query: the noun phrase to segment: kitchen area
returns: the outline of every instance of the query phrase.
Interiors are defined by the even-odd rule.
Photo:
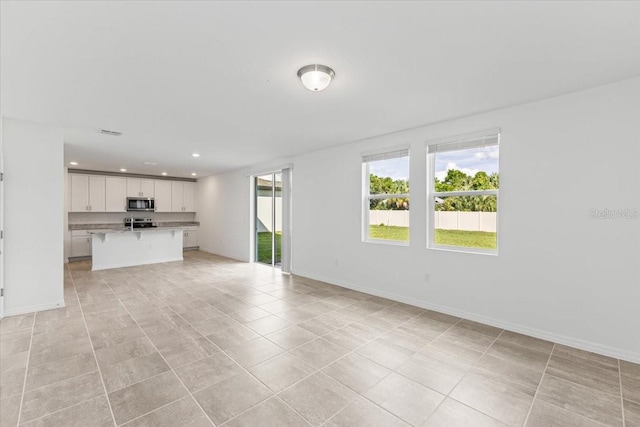
[[[91,259],[93,270],[182,260],[182,251],[199,249],[198,234],[199,223],[195,221],[196,211],[196,179],[68,169],[66,175],[66,190],[65,259],[70,262]]]

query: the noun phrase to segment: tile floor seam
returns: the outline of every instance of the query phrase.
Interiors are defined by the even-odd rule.
[[[416,381],[408,377],[397,371],[397,369],[399,369],[402,364],[397,367],[398,368],[393,369],[385,367],[387,369],[391,371],[392,372],[386,375],[382,378],[374,383],[370,388],[370,389],[374,387],[379,383],[389,376],[392,373],[394,373],[410,380],[417,383]],[[410,357],[412,357],[419,353],[421,351],[428,347],[431,343],[451,329],[458,323],[464,319],[460,319],[450,326],[444,331],[434,338],[429,342],[426,344],[419,350]],[[442,393],[441,393],[436,390],[418,383],[422,386],[441,394],[444,394]],[[365,399],[369,400],[372,403],[382,408],[383,409],[381,406],[367,398],[366,396],[362,395]],[[365,356],[360,356],[372,362],[377,364],[378,363],[370,359]],[[442,401],[446,400],[447,395],[445,395],[445,399]],[[401,418],[393,414],[391,415],[393,415],[401,419]],[[441,402],[436,408],[440,406]],[[419,315],[415,317],[419,317],[421,315]],[[411,320],[410,318],[407,322]],[[398,327],[401,326],[400,324]],[[434,411],[435,413],[435,408]]]
[[[286,405],[295,412],[302,416],[296,409],[290,406],[287,402],[280,398],[279,394],[303,381],[319,372],[322,372],[322,369],[326,368],[330,364],[336,362],[334,361],[319,369],[314,366],[309,365],[316,370],[316,371],[294,383],[277,393],[274,393],[271,388],[267,386],[267,385],[245,368],[242,366],[232,357],[225,351],[208,338],[208,336],[203,336],[208,340],[220,350],[224,354],[232,360],[237,365],[248,374],[255,379],[272,392],[273,396],[277,396]],[[374,339],[387,333],[399,327],[405,323],[413,319],[414,318],[418,317],[423,313],[421,313],[414,316],[399,324],[395,327],[388,331],[382,333],[374,338]],[[260,404],[269,399],[269,397],[257,403],[251,407],[241,413],[230,419],[224,422],[226,423],[237,417],[241,416],[243,413],[248,411],[252,409],[256,406]],[[168,309],[175,313],[175,314],[181,318],[186,322],[192,327],[194,326],[179,313],[178,313],[170,306],[166,305]],[[267,339],[267,340],[280,348],[282,348],[275,343],[270,340],[264,335],[258,333],[261,337]],[[345,388],[344,385],[326,374],[322,373]],[[281,354],[276,355],[259,363],[263,363],[276,357],[277,357],[283,353],[279,353]],[[336,360],[336,361],[341,359],[349,354],[355,352],[355,349],[342,357]],[[291,356],[298,357],[290,353],[290,351],[283,349],[286,353],[293,355]],[[294,350],[308,343],[304,343],[299,346],[290,350]],[[320,316],[322,314],[319,314],[307,320],[311,320],[312,319]],[[396,303],[389,306],[392,307],[400,303]],[[346,406],[339,411],[342,410],[352,402],[350,401]],[[363,345],[363,346],[374,340],[373,339]],[[306,422],[306,418],[302,417]],[[320,338],[320,335],[319,337],[313,340]],[[202,389],[207,388],[206,386]],[[351,323],[356,323],[355,321]],[[346,324],[343,328],[347,326]],[[341,327],[337,329],[342,329]],[[356,350],[360,348],[359,346]],[[361,394],[355,392],[359,395]],[[361,321],[361,319],[357,321]],[[295,324],[291,325],[294,326]],[[365,396],[360,395],[363,397]],[[458,320],[459,321],[462,319]]]
[[[216,347],[222,353],[231,360],[242,370],[253,378],[269,390],[273,394],[267,398],[262,400],[244,411],[226,421],[221,424],[224,424],[252,409],[256,406],[261,404],[265,401],[277,395],[277,393],[273,392],[271,388],[269,387],[262,381],[241,365],[232,357],[225,351],[216,344],[207,336],[203,335],[203,337]],[[189,326],[193,327],[192,323],[185,319],[181,314],[177,313],[174,309],[167,305],[167,308],[186,322]],[[283,401],[284,404],[299,415],[306,421],[306,418],[302,417],[302,414],[299,414],[297,410],[289,405],[288,403]],[[197,400],[191,393],[187,387],[187,389],[190,393],[200,408],[204,411]],[[214,426],[215,424],[211,420],[206,412],[204,413]],[[212,386],[211,385],[198,390],[200,391]],[[282,354],[281,352],[280,354],[266,360],[265,361],[269,360]],[[207,356],[199,360],[203,359],[209,356]],[[183,381],[178,377],[181,382]],[[264,338],[261,334],[260,336]],[[283,353],[287,351],[285,350]]]
[[[374,402],[362,394],[358,393],[353,390],[351,390],[358,394],[358,398],[359,397],[365,400],[379,408],[383,411],[398,419],[411,425],[411,424],[399,416],[391,412],[385,408],[379,405],[378,403]],[[337,416],[353,403],[357,398],[351,401],[319,426],[320,427],[324,426],[324,425]],[[389,376],[391,374],[388,374],[380,380],[375,383],[371,388],[375,387],[378,383]]]
[[[27,377],[29,370],[29,364],[31,356],[31,352],[33,340],[33,334],[35,329],[35,325],[37,316],[37,312],[36,312],[33,319],[30,336],[30,340],[28,353],[27,362],[25,369],[24,378],[22,388],[20,404],[18,416],[17,420],[16,425],[19,426],[22,415],[23,404],[24,402],[24,397],[26,390]]]
[[[621,368],[620,359],[617,359],[618,369],[618,375],[620,390],[621,409],[622,417],[622,427],[626,427],[624,400],[622,382],[622,373]]]
[[[74,404],[54,411],[38,417],[27,421],[27,423],[30,423],[39,420],[41,420],[52,415],[57,414],[61,412],[77,406],[79,406],[88,402],[96,399],[101,397],[103,396],[95,396],[93,397]]]
[[[555,343],[554,343],[550,352],[548,359],[537,387],[535,392],[531,403],[529,409],[522,425],[526,426],[529,420],[532,410],[537,398],[542,384],[544,379],[544,375],[547,374],[547,370],[552,357],[553,353],[555,349]]]
[[[564,378],[552,373],[548,373],[545,369],[545,374],[561,380],[564,381],[572,383],[572,384],[592,390],[595,390],[606,395],[614,397],[618,397],[618,393],[611,393],[611,392],[585,385],[577,382],[570,379]],[[620,397],[623,399],[622,395],[622,391],[621,389]]]
[[[106,285],[114,295],[118,301],[121,306],[125,309],[127,313],[133,320],[137,326],[142,332],[149,341],[153,347],[170,369],[173,374],[196,403],[196,404],[211,423],[211,424],[215,426],[215,423],[211,420],[209,416],[204,410],[200,404],[195,398],[189,389],[168,362],[164,356],[157,347],[155,343],[151,340],[146,332],[135,318],[129,310],[127,306],[123,303],[119,296],[115,293],[107,281],[105,281]],[[164,304],[172,311],[177,314],[177,313],[162,301],[160,301]],[[182,399],[183,395],[180,399],[175,399],[172,403]],[[166,370],[162,373],[157,375],[160,375],[167,372]],[[122,424],[130,422],[132,420],[129,420]],[[107,392],[107,398],[109,401],[109,396]],[[155,408],[154,411],[158,409],[160,408]],[[105,389],[106,392],[106,386]]]
[[[120,427],[124,427],[139,419],[140,419],[152,413],[160,410],[182,400],[186,398],[191,398],[197,405],[197,402],[194,397],[190,395],[187,395],[171,401],[161,406],[150,411],[144,413],[129,420],[122,424],[116,426]],[[212,423],[213,427],[216,425]],[[152,376],[148,378],[153,378]]]
[[[546,375],[562,381],[568,382],[574,385],[605,394],[611,397],[615,397],[615,394],[610,393],[581,384],[558,376],[550,373],[545,372],[544,375]],[[599,421],[571,410],[559,406],[551,402],[544,401],[544,403],[557,407],[564,409],[573,414],[578,415],[591,421],[599,423],[604,424]],[[622,411],[624,411],[624,405],[622,401]],[[623,398],[621,395],[621,399],[623,402]]]
[[[442,400],[433,411],[427,418],[425,421],[425,424],[431,417],[447,399],[451,399],[491,418],[500,422],[503,421],[498,420],[494,417],[478,409],[465,404],[452,397],[451,398],[451,394],[457,387],[467,376],[478,363],[487,353],[493,345],[500,337],[504,333],[505,329],[502,329],[499,334],[495,337],[491,343],[480,356],[477,361],[469,365],[470,369],[466,372],[464,374],[449,391],[445,396],[445,399]],[[447,331],[452,328],[464,319],[460,318],[460,320],[450,327]],[[440,336],[446,334],[445,330]]]
[[[148,379],[154,378],[161,375],[169,371],[167,370],[160,372],[150,376],[144,379],[139,381],[133,382],[125,386],[110,391],[107,393],[113,393],[121,390],[130,386],[138,384]],[[113,364],[107,366],[105,367],[110,367],[115,366],[119,364],[124,363],[131,361],[140,359],[151,355],[155,353],[151,353],[149,354],[143,355],[132,358]],[[169,370],[172,368],[168,365],[166,366],[169,366]],[[133,341],[136,339],[132,340]]]
[[[312,374],[300,380],[279,392],[281,393],[291,388],[313,375],[319,372],[325,375],[342,386],[347,388],[372,404],[384,411],[401,420],[410,424],[408,421],[395,414],[392,413],[377,403],[371,400],[363,394],[355,390],[335,379],[331,376],[323,372],[327,367],[345,358],[350,355],[355,354],[368,360],[373,363],[382,367],[390,371],[390,372],[374,383],[369,389],[372,388],[393,373],[400,375],[395,369],[391,369],[379,364],[365,356],[360,355],[355,352],[364,347],[382,336],[387,334],[392,331],[397,329],[406,323],[420,316],[425,312],[423,312],[406,320],[389,330],[382,332],[381,333],[360,346],[349,352],[332,362],[322,367]],[[435,338],[427,343],[414,353],[414,355],[418,353],[428,346],[433,340],[442,335],[455,326],[459,322],[463,319],[459,318],[459,320],[457,321]],[[325,424],[347,408],[356,399],[352,399],[343,407],[322,423],[321,426]],[[335,330],[340,330],[355,323],[358,323],[370,315],[337,329]],[[438,393],[440,393],[428,387],[422,385],[413,380],[402,375],[402,376],[423,387],[425,387]],[[399,302],[390,306],[389,307],[399,304]]]
[[[278,393],[281,393],[293,387],[316,373],[321,372],[326,368],[332,364],[341,360],[352,354],[354,354],[360,349],[364,347],[377,339],[382,336],[386,334],[414,318],[412,318],[400,324],[392,329],[385,331],[371,339],[366,342],[360,346],[352,350],[335,360],[325,365],[320,368],[317,368],[307,363],[307,365],[317,370],[309,375],[292,384]],[[285,350],[287,353],[296,358],[300,358],[291,352],[315,340],[315,339],[308,342],[300,345],[290,350]],[[358,354],[359,356],[364,358],[370,361],[391,371],[391,372],[395,372],[394,370],[383,366],[376,362],[364,356]],[[335,330],[340,330],[355,323],[359,322],[363,319],[360,319],[342,327]],[[375,383],[376,384],[390,374],[387,375]],[[333,379],[329,374],[324,374],[326,375]],[[413,317],[418,317],[421,315],[417,315]],[[345,386],[351,390],[353,390],[347,386]],[[342,383],[339,384],[344,386]],[[354,392],[359,393],[354,390]],[[424,346],[428,345],[428,343]]]
[[[89,329],[86,320],[85,314],[78,293],[73,276],[69,270],[70,274],[70,278],[72,286],[78,302],[80,312],[82,316],[83,321],[89,342],[97,368],[98,373],[104,392],[105,398],[107,402],[114,426],[117,426],[117,424],[111,403],[109,399],[107,390],[97,358],[95,350]]]

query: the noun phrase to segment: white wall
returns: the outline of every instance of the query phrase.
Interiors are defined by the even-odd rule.
[[[63,136],[60,131],[28,122],[2,118],[3,124],[2,136],[5,171],[4,201],[5,217],[5,274],[5,316],[64,306],[63,284],[64,202]]]
[[[640,209],[640,79],[637,78],[568,95],[385,136],[295,157],[293,209],[293,273],[430,308],[597,352],[640,362],[640,219],[593,220],[589,209]],[[495,256],[426,249],[426,140],[498,127],[502,129],[500,153],[499,256]],[[411,144],[411,245],[406,247],[361,242],[361,153],[366,150]],[[245,227],[249,206],[248,179],[245,174],[234,172],[205,179],[208,184],[200,186],[199,200],[210,206],[205,217],[198,214],[202,227],[212,231],[200,237],[206,250],[244,260],[239,254],[246,253],[250,233]],[[337,185],[331,186],[331,203],[320,203],[329,179]]]
[[[200,222],[198,237],[201,250],[248,262],[251,258],[251,247],[253,240],[251,230],[251,204],[252,196],[250,179],[244,172],[237,171],[229,173],[198,179],[197,191],[198,209],[195,220]]]

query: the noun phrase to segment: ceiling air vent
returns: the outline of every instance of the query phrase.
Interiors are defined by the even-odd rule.
[[[101,135],[102,134],[114,136],[119,136],[123,134],[120,132],[110,130],[102,129],[100,131]]]

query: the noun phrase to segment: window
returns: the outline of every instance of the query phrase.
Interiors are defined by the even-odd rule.
[[[497,238],[497,222],[499,179],[499,134],[495,131],[489,134],[485,133],[480,136],[462,137],[428,145],[429,176],[428,191],[429,216],[428,239],[429,248],[454,249],[482,253],[497,254],[498,243]]]
[[[394,151],[363,156],[363,184],[364,192],[363,215],[363,240],[367,241],[405,244],[409,243],[409,149],[403,149]]]

